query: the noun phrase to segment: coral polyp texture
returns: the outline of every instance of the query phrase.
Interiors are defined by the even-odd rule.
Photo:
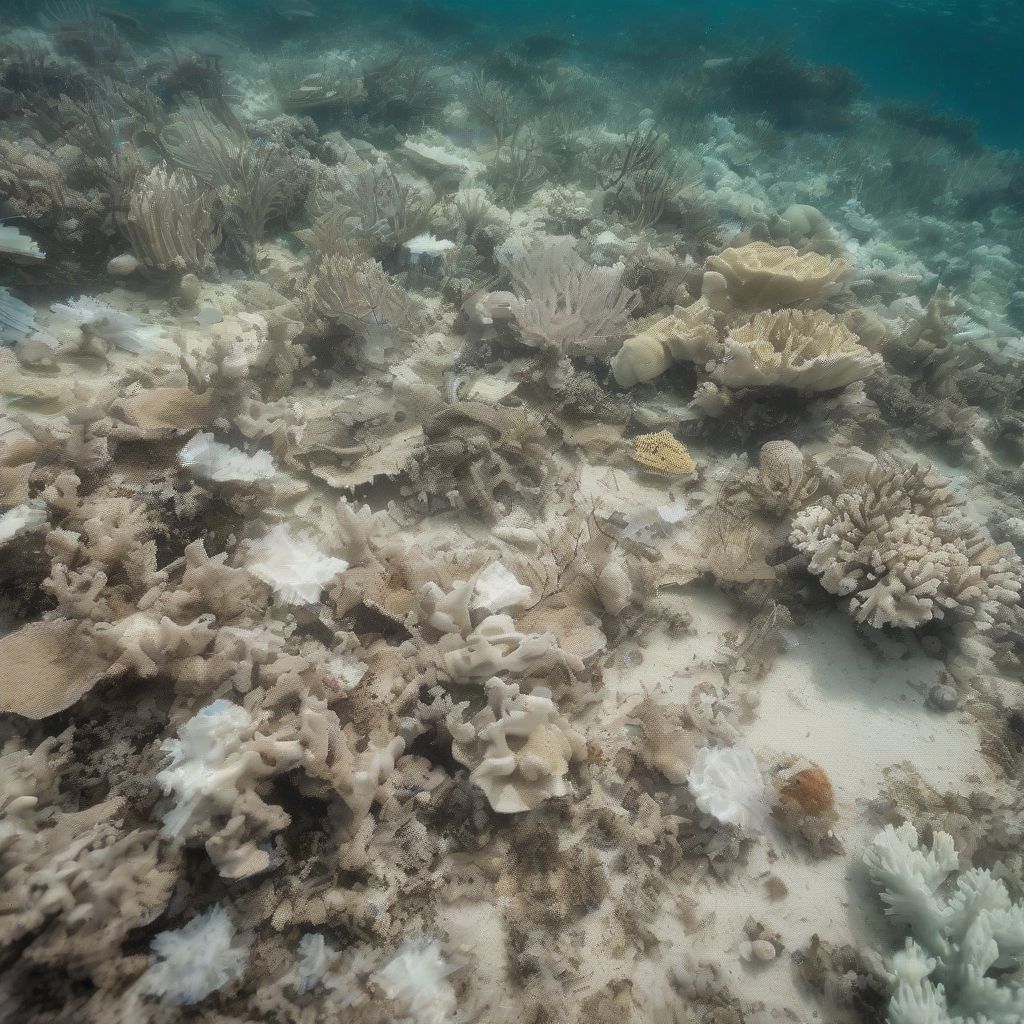
[[[0,1014],[3,1024],[557,1024],[1021,1024],[1024,935],[1024,562],[1024,163],[961,115],[900,100],[893,83],[948,47],[921,26],[950,27],[961,4],[820,4],[798,9],[800,52],[813,53],[815,35],[907,50],[882,83],[789,54],[770,25],[790,11],[724,0],[698,25],[691,5],[593,5],[573,19],[559,5],[191,0],[4,3],[0,51]],[[987,0],[957,44],[1024,31],[1015,5]],[[976,93],[1017,60],[1017,47],[988,53]],[[992,109],[1004,137],[1020,128],[1011,87]],[[951,65],[939,90],[967,90]]]

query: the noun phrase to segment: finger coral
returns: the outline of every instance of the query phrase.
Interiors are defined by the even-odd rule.
[[[888,625],[914,628],[941,617],[975,619],[983,624],[997,616],[1001,606],[1015,605],[1024,582],[1021,563],[1011,546],[994,544],[956,510],[947,481],[928,467],[881,460],[871,465],[862,479],[840,493],[799,512],[793,520],[792,544],[810,557],[810,569],[831,593],[849,597],[852,616],[877,628]]]

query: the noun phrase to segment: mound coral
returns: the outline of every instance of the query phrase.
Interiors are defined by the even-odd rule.
[[[669,476],[678,477],[691,476],[697,468],[687,449],[668,430],[651,434],[639,435],[632,440],[631,457],[646,468],[652,471]]]
[[[795,515],[790,543],[810,557],[810,571],[821,577],[822,584],[831,594],[851,595],[850,608],[855,620],[875,626],[918,627],[929,621],[946,617],[975,620],[983,626],[998,616],[1001,607],[1016,605],[1024,582],[1024,571],[1012,545],[996,545],[956,510],[947,480],[924,466],[882,460],[871,464],[862,478],[848,485],[835,497],[829,496]]]

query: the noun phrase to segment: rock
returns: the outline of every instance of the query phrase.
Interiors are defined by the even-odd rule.
[[[929,691],[928,698],[929,702],[935,709],[947,712],[956,710],[959,703],[958,693],[955,687],[945,683],[936,683]]]
[[[108,263],[106,268],[108,273],[115,276],[128,276],[134,273],[139,267],[139,261],[132,253],[125,253],[111,259]]]

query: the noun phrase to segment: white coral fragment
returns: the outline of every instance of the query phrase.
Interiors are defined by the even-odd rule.
[[[309,604],[317,601],[325,585],[350,566],[344,560],[323,554],[308,538],[294,535],[286,524],[278,524],[259,541],[252,546],[247,567],[251,573],[268,584],[280,600],[289,604]]]
[[[440,239],[429,233],[424,233],[415,236],[404,243],[404,248],[409,252],[412,263],[417,263],[424,259],[429,261],[443,255],[456,247],[455,243],[446,239]]]
[[[752,750],[742,743],[729,747],[703,748],[698,752],[687,780],[699,810],[723,824],[735,825],[748,832],[764,831],[771,807],[771,791],[766,783]]]
[[[56,303],[51,306],[52,311],[70,318],[79,324],[86,335],[99,338],[108,344],[129,352],[138,353],[149,350],[155,346],[161,333],[159,328],[145,324],[133,315],[117,309],[90,297],[83,296],[65,303]]]
[[[21,533],[41,525],[47,521],[47,514],[45,510],[30,504],[23,504],[12,508],[0,515],[0,544],[4,544]]]
[[[295,988],[298,994],[302,995],[316,987],[326,974],[335,951],[327,945],[324,936],[318,933],[307,933],[302,936],[298,943]]]
[[[165,793],[174,795],[174,804],[164,815],[163,834],[173,838],[181,838],[196,818],[201,816],[204,803],[209,798],[236,789],[241,767],[243,742],[252,731],[253,721],[247,709],[226,700],[217,700],[203,709],[180,728],[178,739],[163,741],[162,748],[169,756],[169,765],[156,775],[157,782]]]
[[[455,993],[447,978],[456,968],[446,961],[436,940],[422,937],[405,941],[387,964],[373,975],[373,980],[383,991],[387,998],[402,1003],[407,1009],[411,1020],[418,1024],[445,1024],[451,1020],[456,1008]]]
[[[215,906],[201,916],[195,918],[179,930],[160,932],[152,941],[150,966],[139,981],[142,991],[157,996],[161,1002],[170,1005],[191,1005],[199,1002],[239,976],[248,964],[249,951],[237,939],[232,923],[221,907]]]
[[[57,340],[47,333],[37,330],[35,319],[35,309],[13,296],[8,288],[0,286],[0,345],[12,345],[31,339],[37,340],[50,349],[57,348]]]
[[[46,259],[45,254],[33,239],[19,230],[16,226],[5,224],[0,224],[0,253],[15,255],[21,257],[41,261]]]
[[[252,482],[257,480],[273,478],[276,472],[270,452],[260,451],[252,455],[215,440],[213,433],[197,433],[179,452],[178,460],[181,465],[191,469],[194,476],[200,479],[217,482]]]
[[[494,613],[504,612],[513,608],[520,608],[529,606],[535,598],[531,588],[520,583],[508,568],[498,561],[491,564],[477,575],[472,606],[474,610],[482,609]]]

